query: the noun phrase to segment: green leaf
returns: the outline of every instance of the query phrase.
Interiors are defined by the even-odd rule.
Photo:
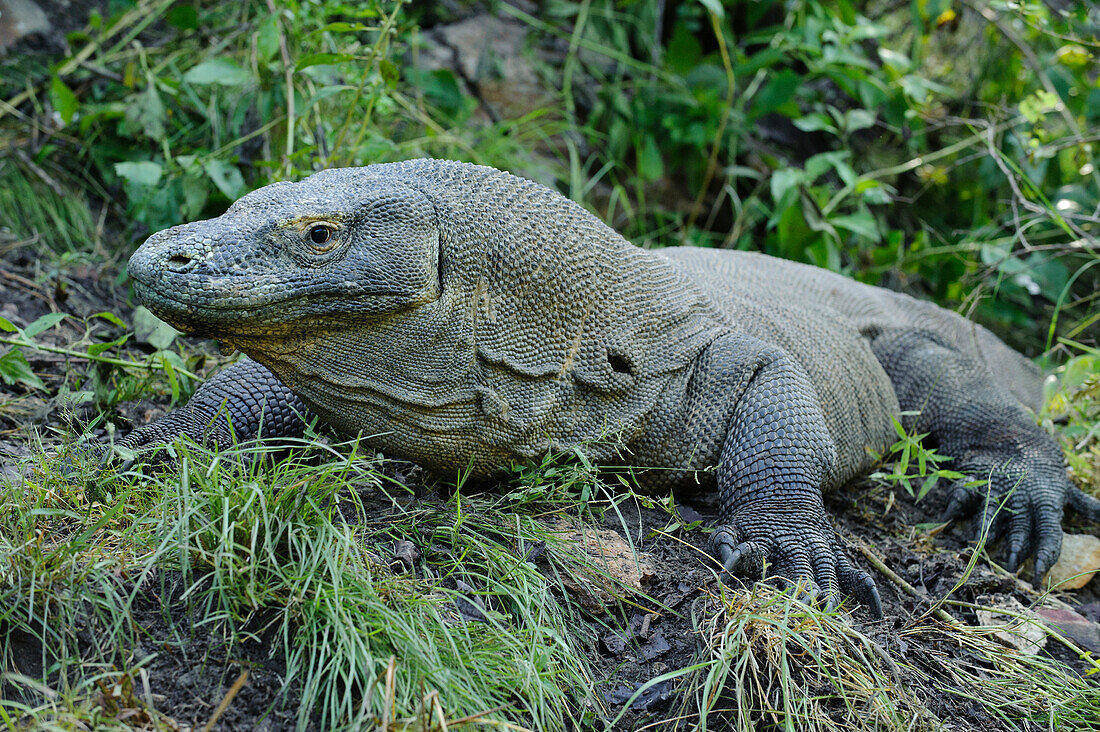
[[[1092,58],[1087,49],[1080,45],[1074,44],[1068,44],[1059,48],[1056,53],[1055,57],[1059,63],[1073,69],[1082,69],[1088,66]]]
[[[861,211],[853,214],[834,216],[828,220],[836,227],[844,229],[875,242],[881,241],[881,236],[875,218],[869,211]]]
[[[24,330],[24,335],[28,338],[32,338],[38,334],[47,330],[69,316],[63,313],[48,313],[38,318],[27,326]]]
[[[903,54],[881,46],[878,49],[879,56],[883,63],[901,73],[906,73],[913,68],[913,61],[907,56]]]
[[[107,311],[102,311],[89,316],[89,318],[102,318],[121,328],[127,328],[126,324],[116,315]]]
[[[196,175],[185,175],[181,182],[181,186],[184,200],[181,211],[185,219],[198,218],[209,197],[211,191],[208,176],[204,175],[203,171]]]
[[[324,65],[331,65],[346,61],[354,60],[354,57],[348,54],[332,53],[316,53],[306,56],[298,61],[295,66],[295,71],[300,71],[311,66]]]
[[[792,98],[802,80],[800,75],[790,69],[785,69],[774,76],[755,96],[753,100],[752,111],[750,117],[756,118],[777,110]]]
[[[194,6],[186,4],[179,4],[170,8],[165,15],[165,20],[171,25],[181,30],[193,30],[198,28],[199,23],[198,14]]]
[[[923,482],[917,494],[916,499],[918,501],[922,500],[933,487],[934,487],[938,480],[938,476],[934,474],[928,476]]]
[[[700,4],[709,12],[720,18],[724,18],[724,9],[721,0],[699,0]]]
[[[76,96],[72,91],[57,75],[52,77],[49,95],[51,104],[59,116],[63,124],[67,125],[73,118],[78,108],[79,104]]]
[[[204,85],[241,86],[249,82],[252,78],[249,72],[227,57],[217,57],[203,62],[193,67],[182,77],[186,83]]]
[[[654,181],[660,179],[664,173],[664,166],[660,151],[653,137],[647,134],[637,150],[637,161],[639,174],[645,181]]]
[[[131,97],[126,109],[126,119],[133,125],[141,129],[147,137],[158,142],[164,140],[166,134],[165,129],[166,111],[158,93],[154,81],[150,78],[146,88],[141,92]]]
[[[1019,111],[1030,123],[1034,124],[1038,122],[1048,113],[1057,109],[1060,101],[1057,95],[1045,90],[1039,90],[1019,103]]]
[[[8,320],[6,318],[0,317],[0,331],[11,332],[18,332],[18,328]]]
[[[863,129],[870,128],[875,124],[876,116],[873,112],[865,109],[852,109],[845,113],[845,128],[846,132],[851,133]]]
[[[702,47],[700,42],[684,23],[677,23],[672,36],[668,43],[664,56],[664,61],[673,73],[683,75],[698,64],[702,54]]]
[[[794,120],[793,123],[795,127],[803,131],[809,132],[818,131],[826,131],[835,134],[838,130],[829,117],[821,113],[813,113]]]
[[[10,385],[21,383],[34,388],[45,390],[45,385],[37,375],[33,372],[20,349],[14,347],[0,358],[0,379]]]
[[[383,80],[389,88],[396,89],[399,81],[399,72],[396,66],[388,59],[381,59],[379,62],[379,71]]]
[[[347,32],[358,32],[374,30],[375,29],[362,23],[340,22],[333,22],[312,31],[308,35],[314,35],[326,32],[346,33]]]
[[[204,169],[217,188],[230,200],[235,200],[245,193],[245,185],[242,174],[236,166],[223,160],[211,159],[204,163]]]
[[[176,375],[175,370],[170,360],[162,355],[161,360],[161,364],[164,371],[168,378],[171,391],[172,404],[178,402],[180,395],[180,388],[178,379]]]
[[[163,350],[169,347],[180,333],[175,328],[156,317],[153,313],[143,306],[138,306],[133,312],[134,331],[135,339],[139,342],[151,345],[158,350]]]
[[[844,160],[851,155],[850,151],[844,150],[816,154],[807,159],[804,166],[805,173],[809,181],[814,181],[827,171],[836,169],[839,175],[839,171],[840,166],[844,165]]]
[[[280,28],[278,15],[271,13],[260,25],[256,34],[256,45],[259,62],[265,63],[271,60],[279,51]]]
[[[770,181],[770,186],[772,197],[775,202],[778,208],[791,190],[796,189],[805,179],[805,175],[802,171],[795,168],[784,168],[773,171]]]
[[[127,334],[113,341],[93,344],[88,347],[88,353],[93,356],[97,356],[110,349],[124,344],[129,338],[131,334]]]
[[[134,185],[151,187],[156,185],[160,180],[162,175],[162,166],[158,163],[151,161],[132,161],[115,163],[114,168],[117,175]]]

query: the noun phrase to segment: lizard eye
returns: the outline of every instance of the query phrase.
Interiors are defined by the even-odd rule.
[[[321,246],[330,242],[335,234],[335,229],[329,225],[323,224],[318,224],[311,227],[308,232],[310,240],[314,245]]]

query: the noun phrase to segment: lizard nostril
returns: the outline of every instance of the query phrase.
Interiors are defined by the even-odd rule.
[[[168,268],[173,271],[178,272],[183,272],[190,268],[194,263],[193,257],[185,253],[180,252],[172,255],[167,261]]]

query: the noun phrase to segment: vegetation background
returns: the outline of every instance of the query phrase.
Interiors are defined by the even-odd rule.
[[[149,232],[220,213],[239,195],[273,181],[301,178],[318,169],[430,156],[488,164],[536,179],[585,205],[640,246],[692,245],[760,250],[935,300],[972,317],[1061,375],[1045,418],[1060,422],[1072,469],[1085,485],[1098,485],[1100,374],[1100,8],[1071,0],[656,0],[362,1],[42,0],[51,29],[18,42],[0,61],[0,253],[23,269],[2,281],[16,304],[18,288],[46,294],[47,313],[0,309],[0,410],[10,455],[26,455],[30,426],[75,410],[79,421],[121,409],[134,398],[177,404],[222,356],[184,341],[128,301],[125,259]],[[49,590],[106,573],[99,533],[115,525],[113,547],[148,569],[170,552],[164,542],[200,513],[248,502],[246,478],[211,483],[216,458],[195,454],[218,501],[168,510],[133,482],[90,492],[62,487],[56,462],[38,464],[33,492],[11,478],[3,535],[15,569],[0,578],[9,606],[31,608],[17,632],[45,633]],[[289,657],[308,702],[297,720],[376,719],[415,718],[424,698],[385,683],[396,672],[417,680],[455,662],[431,641],[423,667],[396,671],[348,638],[341,663],[363,663],[387,694],[359,709],[362,693],[329,656]],[[601,718],[574,700],[587,678],[565,674],[551,642],[544,657],[494,671],[530,680],[539,703],[516,704],[502,689],[464,678],[465,697],[448,699],[447,711],[472,714],[499,707],[523,724],[552,728],[564,718]],[[292,465],[260,491],[268,536],[283,551],[297,529],[316,526],[335,489],[313,475],[315,509],[284,505],[274,487],[298,479]],[[0,710],[0,721],[17,730],[29,718],[83,720],[105,706],[87,691],[97,684],[85,676],[85,685]],[[205,597],[245,628],[258,608],[285,601],[294,579],[268,577],[268,596],[238,595],[238,568],[206,576]],[[197,561],[224,568],[214,546],[231,538],[185,531],[182,570]],[[74,280],[113,291],[100,311],[67,318],[65,303],[81,302]],[[432,598],[421,597],[420,616],[395,643],[412,643],[426,624],[449,636]],[[354,628],[373,601],[357,596],[329,608]],[[299,611],[281,627],[288,633],[337,621]],[[141,708],[140,694],[121,690],[118,672],[108,692]],[[109,593],[94,602],[126,614],[132,606]],[[63,557],[43,535],[58,530],[71,542]],[[355,449],[341,452],[345,474],[356,461]],[[74,628],[90,621],[75,610],[66,616]],[[141,724],[169,724],[146,709]],[[330,557],[328,590],[341,585]],[[566,613],[538,626],[565,628]],[[563,496],[592,475],[560,485]],[[145,524],[109,508],[123,504]],[[508,636],[516,654],[526,636]]]

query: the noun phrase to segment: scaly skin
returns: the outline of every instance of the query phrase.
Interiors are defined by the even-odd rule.
[[[685,248],[656,251],[639,250],[579,206],[548,189],[492,169],[453,162],[424,160],[321,172],[301,182],[273,184],[241,198],[221,217],[156,233],[133,255],[128,268],[143,303],[180,329],[228,342],[254,359],[225,370],[205,384],[185,407],[127,436],[130,448],[156,444],[182,432],[196,439],[253,438],[296,433],[311,415],[348,434],[364,434],[375,447],[449,475],[460,468],[489,479],[508,463],[579,445],[596,462],[658,467],[639,478],[657,489],[697,483],[719,490],[723,524],[714,534],[714,551],[727,571],[759,577],[766,563],[783,578],[810,580],[831,606],[848,593],[882,614],[875,583],[847,558],[824,513],[820,489],[857,477],[893,437],[892,418],[902,410],[921,410],[916,422],[977,477],[990,477],[994,499],[1010,493],[1003,518],[1012,565],[1034,552],[1041,573],[1057,558],[1064,504],[1100,520],[1100,504],[1069,484],[1056,446],[1021,405],[1037,406],[1039,371],[983,329],[937,307],[813,268],[754,254]],[[977,508],[974,497],[957,491],[950,504],[957,515]],[[599,437],[620,435],[625,451]]]

